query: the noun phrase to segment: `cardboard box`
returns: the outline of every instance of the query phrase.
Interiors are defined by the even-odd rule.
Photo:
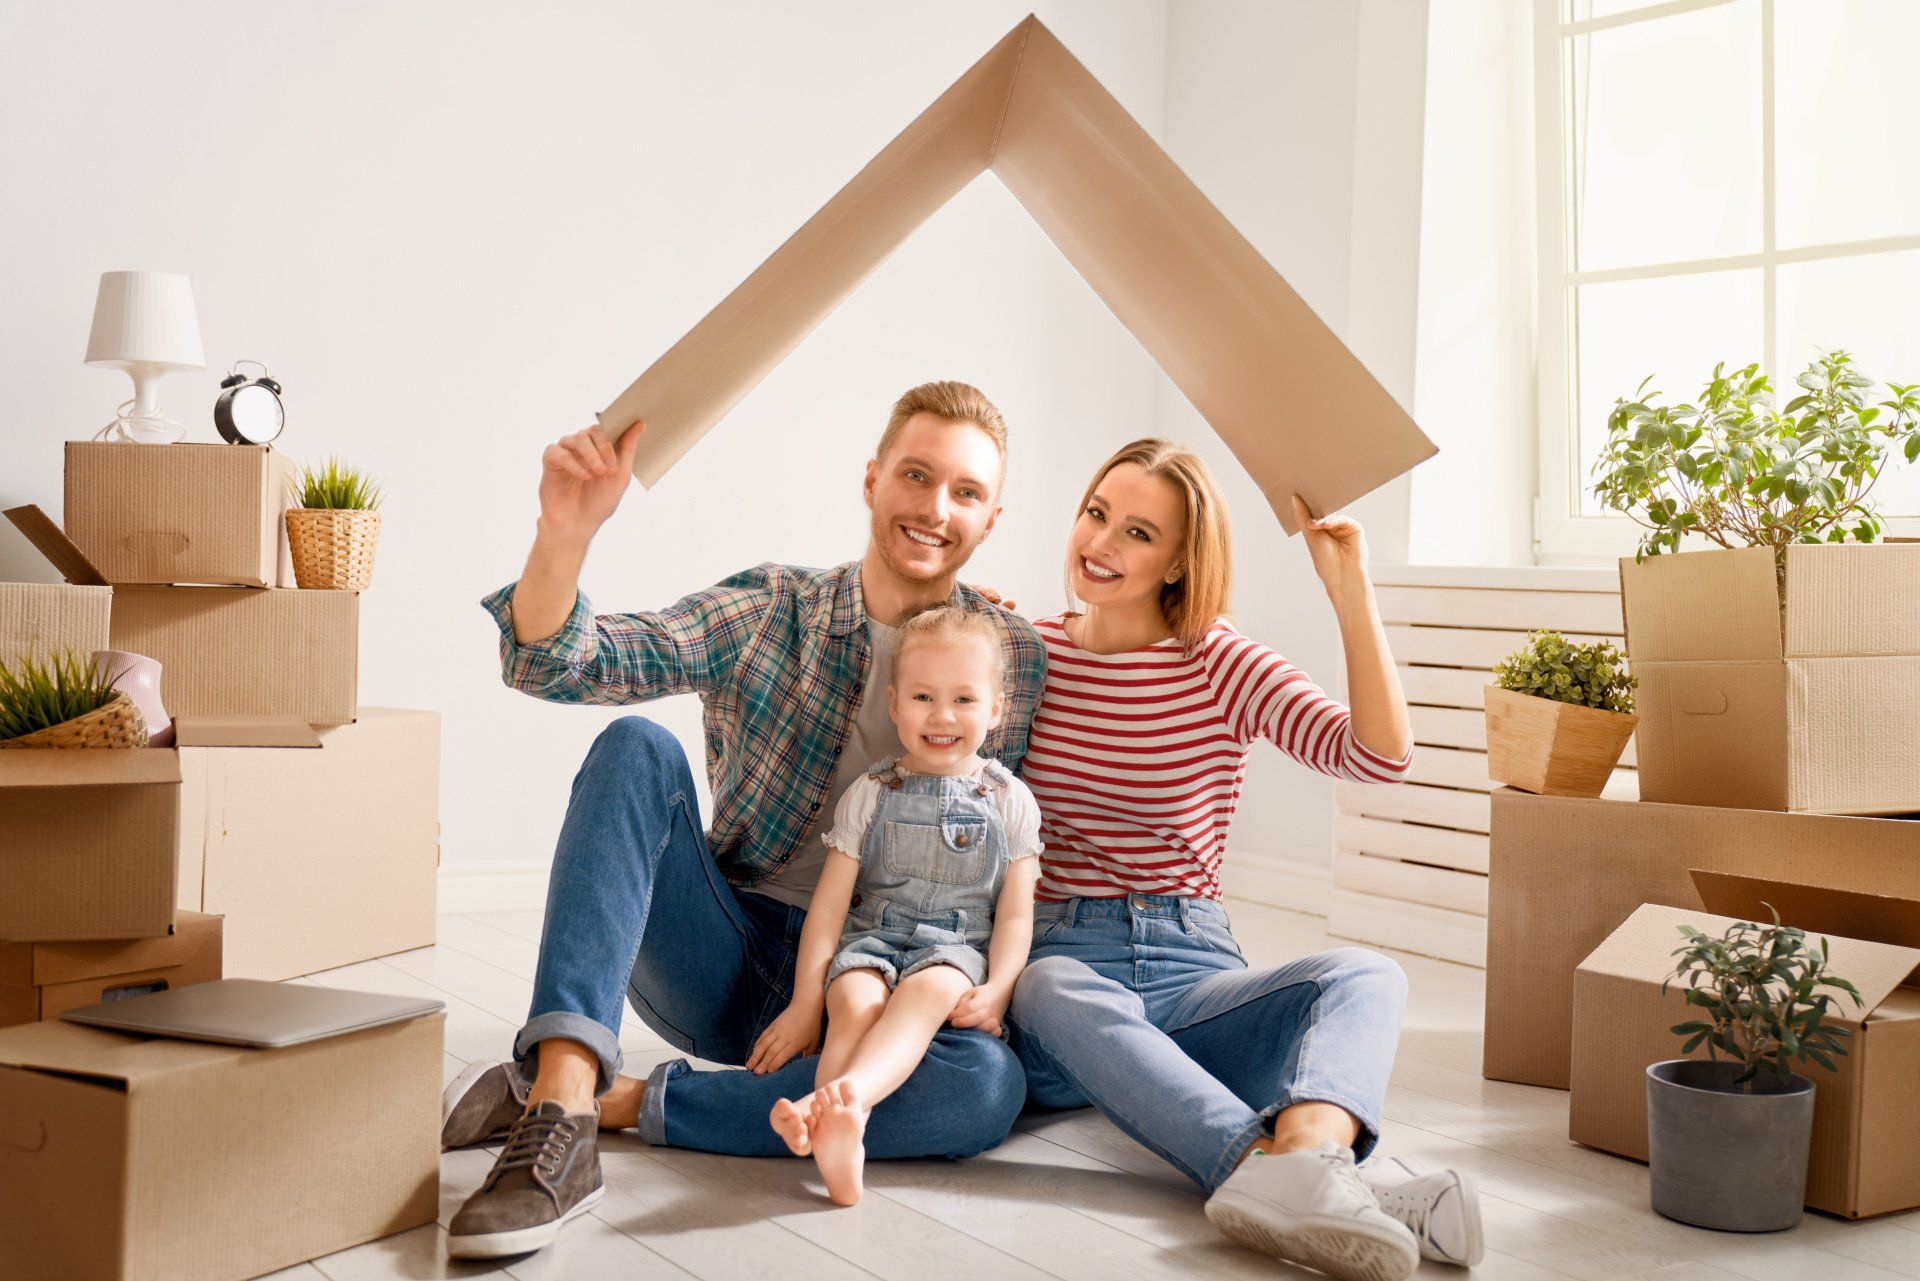
[[[1436,451],[1399,404],[1082,64],[1035,17],[1026,18],[960,78],[751,275],[622,393],[600,417],[602,431],[615,438],[638,418],[648,421],[633,464],[636,476],[649,487],[771,371],[912,233],[982,172],[992,171],[1249,470],[1287,531],[1296,529],[1289,498],[1297,491],[1317,514],[1334,510],[1406,471]]]
[[[1644,800],[1725,807],[1853,814],[1896,814],[1920,810],[1920,545],[1795,545],[1787,551],[1783,607],[1771,549],[1717,550],[1620,561],[1629,664],[1640,682],[1636,700],[1641,795]]]
[[[85,655],[108,647],[112,589],[81,560],[63,565],[49,557],[50,562],[69,580],[65,583],[0,582],[0,664],[16,671],[19,660],[29,652],[43,662],[53,653],[70,649]],[[28,540],[45,555],[45,546],[63,543],[54,524],[34,505],[10,509],[5,513],[16,526],[38,528],[42,536]]]
[[[1701,1017],[1701,1011],[1685,1005],[1678,985],[1661,995],[1685,923],[1716,936],[1737,919],[1771,921],[1765,905],[1771,903],[1784,922],[1828,939],[1830,972],[1853,982],[1862,995],[1861,1008],[1842,996],[1829,1013],[1835,1025],[1852,1030],[1832,1072],[1810,1062],[1794,1066],[1816,1086],[1806,1205],[1854,1218],[1920,1207],[1920,1107],[1916,1107],[1914,1085],[1920,1078],[1920,990],[1912,986],[1920,968],[1920,902],[1759,878],[1705,874],[1698,888],[1711,913],[1650,904],[1637,909],[1584,960],[1575,977],[1569,1136],[1577,1142],[1644,1161],[1648,1158],[1645,1067],[1679,1057],[1706,1058],[1704,1049],[1684,1057],[1672,1025]]]
[[[161,693],[169,712],[176,717],[193,715],[290,717],[316,726],[350,723],[356,714],[359,592],[323,590],[129,586],[116,588],[111,623],[112,647],[151,656],[162,664]]]
[[[363,708],[355,724],[320,730],[321,752],[287,752],[268,749],[180,747],[183,786],[179,906],[225,915],[225,976],[279,980],[431,944],[435,941],[439,839],[439,714],[431,711]]]
[[[1690,871],[1696,868],[1920,899],[1920,820],[1828,816],[1621,801],[1542,797],[1504,788],[1492,794],[1483,1073],[1488,1078],[1563,1089],[1569,1085],[1573,973],[1583,959],[1643,902],[1703,911]]]
[[[253,1277],[434,1221],[438,1206],[438,1097],[442,1081],[444,1013],[272,1050],[129,1036],[58,1021],[29,1024],[0,1032],[0,1276],[78,1281],[187,1277],[210,1281]]]
[[[22,749],[0,750],[0,940],[17,941],[156,938],[167,934],[173,924],[181,782],[179,760],[173,749]]]
[[[291,463],[271,446],[187,443],[156,445],[71,440],[66,443],[64,515],[65,533],[112,584],[227,584],[266,587],[293,584],[283,517]]]
[[[0,1026],[56,1018],[65,1011],[110,1000],[222,979],[221,918],[194,912],[178,911],[171,933],[160,937],[129,940],[0,944]]]

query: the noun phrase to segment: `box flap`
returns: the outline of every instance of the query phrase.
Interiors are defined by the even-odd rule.
[[[307,722],[291,716],[222,716],[196,714],[176,718],[174,722],[176,747],[263,747],[318,748],[322,746],[319,736]]]
[[[104,1081],[124,1082],[130,1089],[144,1080],[175,1072],[198,1068],[215,1061],[257,1052],[243,1047],[160,1038],[137,1037],[58,1020],[51,1020],[0,1029],[0,1066],[61,1073]]]
[[[1880,546],[1857,544],[1795,546],[1787,552],[1786,652],[1789,657],[1822,657],[1920,654],[1920,546]]]
[[[600,417],[603,432],[616,437],[639,418],[649,423],[634,460],[635,475],[650,487],[831,313],[897,246],[982,171],[993,171],[1082,276],[1233,450],[1291,533],[1293,492],[1324,515],[1401,474],[1437,451],[1400,405],[1083,65],[1037,19],[1029,16],[926,110],[734,291],[619,396]]]
[[[1765,547],[1650,556],[1637,564],[1630,556],[1620,561],[1627,650],[1630,662],[1778,660],[1783,654],[1778,586],[1772,551]]]
[[[71,585],[106,586],[107,581],[92,563],[35,503],[5,510],[5,515],[67,580]]]
[[[1771,919],[1766,905],[1771,904],[1783,922],[1814,934],[1839,935],[1920,950],[1920,900],[1696,868],[1688,871],[1707,909],[1720,915],[1763,922]]]
[[[177,752],[167,748],[16,748],[0,750],[0,788],[158,784],[179,784],[181,780]]]
[[[1753,914],[1730,916],[1692,909],[1644,903],[1582,961],[1578,971],[1636,980],[1657,988],[1673,970],[1673,952],[1685,941],[1678,928],[1682,923],[1716,936],[1738,920],[1753,920]],[[1843,993],[1831,1012],[1842,1021],[1858,1022],[1920,969],[1920,949],[1828,934],[1830,972],[1853,983],[1863,997],[1858,1008]],[[1759,917],[1768,919],[1763,908]]]

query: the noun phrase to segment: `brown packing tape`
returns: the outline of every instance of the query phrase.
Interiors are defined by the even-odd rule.
[[[1237,455],[1290,533],[1295,525],[1288,499],[1297,491],[1317,513],[1331,511],[1403,473],[1436,452],[1406,412],[1151,138],[1042,23],[1030,16],[1009,33],[723,301],[625,390],[600,416],[602,432],[615,438],[637,419],[649,423],[633,461],[636,477],[650,487],[835,309],[908,235],[983,171],[992,170]]]

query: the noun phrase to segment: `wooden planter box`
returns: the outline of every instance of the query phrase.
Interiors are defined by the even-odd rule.
[[[1507,690],[1492,684],[1485,687],[1489,776],[1494,780],[1535,794],[1589,798],[1599,798],[1637,725],[1635,715],[1564,703]]]

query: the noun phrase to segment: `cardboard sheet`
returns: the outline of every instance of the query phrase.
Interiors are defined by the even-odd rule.
[[[626,389],[600,416],[601,431],[615,439],[637,419],[649,423],[634,460],[635,476],[650,487],[827,317],[909,235],[984,170],[993,172],[1231,448],[1289,533],[1296,529],[1288,500],[1297,491],[1317,514],[1340,508],[1437,452],[1399,404],[1082,64],[1036,19],[1029,16],[961,77],[747,279]]]

